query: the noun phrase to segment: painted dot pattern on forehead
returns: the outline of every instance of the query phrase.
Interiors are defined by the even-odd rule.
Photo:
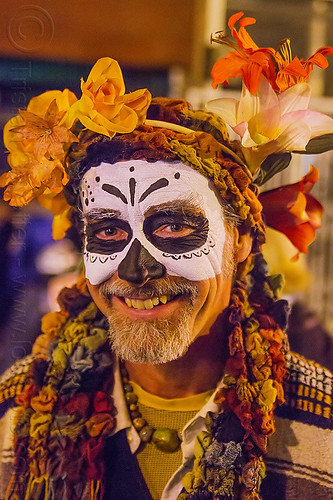
[[[129,188],[130,200],[128,201],[124,193],[122,193],[120,189],[113,185],[108,183],[102,183],[101,189],[109,193],[110,194],[119,198],[126,204],[130,201],[131,206],[134,206],[135,202],[136,190],[137,182],[135,177],[131,177],[128,182]],[[139,199],[139,203],[143,201],[152,193],[157,190],[169,186],[169,180],[165,178],[161,178],[149,185],[145,191],[140,195]],[[81,196],[84,200],[84,204],[88,207],[90,203],[94,203],[95,199],[89,183],[86,178],[81,189]],[[181,176],[180,172],[174,172],[174,179],[179,180]],[[95,176],[95,181],[98,185],[101,180],[100,176]],[[135,171],[135,166],[130,166],[129,169],[130,173]]]

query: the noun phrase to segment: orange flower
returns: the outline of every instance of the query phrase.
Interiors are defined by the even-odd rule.
[[[289,39],[282,41],[279,52],[271,48],[259,48],[244,28],[255,23],[255,18],[242,18],[244,12],[240,12],[230,17],[228,24],[236,44],[219,32],[211,40],[230,47],[235,51],[228,53],[226,57],[222,58],[212,67],[213,89],[220,83],[228,87],[228,79],[240,76],[252,95],[258,90],[261,73],[267,79],[275,91],[281,92],[298,83],[305,82],[308,78],[315,65],[325,69],[328,65],[326,58],[333,53],[333,47],[322,47],[306,60],[292,57]],[[240,28],[237,32],[234,26],[240,19]],[[279,67],[276,73],[275,66]]]
[[[297,249],[301,252],[308,253],[307,247],[312,243],[315,238],[315,230],[319,228],[321,224],[321,216],[323,212],[323,207],[310,193],[313,186],[318,179],[318,170],[311,165],[309,173],[305,176],[299,182],[261,193],[259,199],[263,206],[263,211],[266,224],[285,234]]]
[[[237,31],[234,27],[235,23],[245,14],[242,11],[230,17],[228,24],[234,39],[236,40],[237,44],[231,41],[220,33],[215,34],[218,36],[212,38],[212,41],[226,45],[234,49],[234,52],[230,52],[214,64],[211,74],[213,79],[212,87],[216,88],[219,83],[228,86],[228,79],[240,76],[251,94],[254,94],[258,89],[261,74],[263,74],[271,83],[275,81],[275,66],[272,57],[275,51],[270,48],[259,48],[255,43],[246,30],[245,27],[256,22],[254,18],[245,17],[240,22],[240,29]]]
[[[62,159],[64,156],[64,145],[67,143],[78,142],[77,137],[65,127],[59,124],[67,111],[59,111],[55,98],[50,104],[46,112],[44,117],[39,116],[31,112],[27,111],[19,110],[19,114],[24,121],[23,125],[11,129],[11,131],[18,135],[20,141],[25,140],[27,145],[31,145],[32,152],[38,160],[45,156],[53,159],[58,158]]]
[[[77,139],[63,124],[68,110],[76,99],[75,95],[67,89],[63,91],[52,91],[46,92],[32,99],[29,103],[26,111],[20,111],[20,114],[10,120],[4,127],[4,143],[9,152],[8,161],[13,170],[0,176],[0,187],[8,186],[4,194],[4,199],[14,206],[23,206],[42,194],[47,188],[54,193],[59,193],[69,179],[63,164],[66,148]]]
[[[309,77],[314,65],[324,69],[328,66],[327,56],[333,54],[333,47],[324,47],[320,48],[311,56],[306,60],[296,57],[292,59],[290,41],[287,39],[281,43],[280,52],[275,53],[275,59],[279,69],[276,79],[276,85],[279,91],[282,92],[288,88],[298,83],[305,82]]]
[[[9,172],[4,173],[0,178],[0,187],[8,186],[4,194],[4,200],[9,202],[11,206],[24,206],[35,198],[39,196],[45,191],[47,187],[54,193],[58,193],[63,190],[63,186],[67,183],[69,178],[60,160],[49,160],[44,157],[38,160],[30,154],[26,156],[26,163],[14,168]]]
[[[125,87],[120,67],[116,61],[108,57],[105,57],[98,60],[91,70],[86,82],[82,79],[81,82],[82,98],[71,107],[67,120],[67,124],[70,128],[77,118],[81,122],[83,126],[90,130],[107,136],[111,138],[117,133],[127,133],[131,132],[144,121],[147,109],[150,103],[151,95],[147,89],[141,89],[129,94],[125,94]]]
[[[40,194],[44,189],[32,186],[28,180],[29,170],[29,165],[35,166],[35,164],[32,160],[30,164],[25,165],[25,170],[23,168],[4,173],[0,178],[0,187],[8,186],[4,193],[3,198],[5,201],[9,201],[9,205],[14,206],[23,206],[27,204]],[[22,175],[18,175],[20,171],[22,171]]]
[[[45,154],[48,158],[61,157],[60,151],[66,142],[72,142],[78,140],[64,125],[64,121],[67,113],[72,104],[77,100],[76,96],[66,88],[64,91],[49,91],[42,94],[31,99],[27,107],[27,111],[20,111],[20,114],[8,121],[4,128],[4,142],[9,154],[8,161],[12,168],[23,163],[22,156],[31,154],[39,158]],[[47,154],[50,145],[53,154]],[[62,149],[62,156],[64,152]]]

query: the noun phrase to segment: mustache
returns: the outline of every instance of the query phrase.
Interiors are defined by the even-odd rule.
[[[100,293],[105,298],[109,298],[113,296],[117,296],[131,298],[133,297],[138,298],[150,298],[165,295],[187,295],[193,299],[197,296],[199,291],[197,286],[195,283],[184,278],[174,277],[175,278],[168,277],[160,278],[157,282],[150,281],[140,287],[133,287],[127,283],[121,280],[116,280],[111,283],[106,282],[100,286]]]

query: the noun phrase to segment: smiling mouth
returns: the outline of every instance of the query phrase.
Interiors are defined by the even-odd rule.
[[[175,298],[175,295],[164,295],[160,296],[157,296],[146,299],[132,299],[127,297],[123,297],[121,298],[126,304],[129,307],[136,309],[144,310],[145,309],[152,309],[157,306],[162,305],[160,304],[164,305],[169,302]]]

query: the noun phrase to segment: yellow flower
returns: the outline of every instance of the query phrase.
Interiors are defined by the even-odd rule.
[[[44,92],[44,93],[31,99],[25,112],[20,110],[19,114],[8,121],[4,128],[4,142],[5,146],[9,152],[8,161],[12,168],[22,163],[22,155],[34,154],[38,158],[46,154],[51,145],[51,151],[56,152],[56,157],[61,156],[60,151],[60,146],[68,142],[77,142],[77,138],[64,126],[66,119],[67,112],[77,99],[75,95],[67,89],[63,91],[56,90]],[[16,155],[21,155],[21,157],[16,157]],[[53,156],[50,152],[49,156]]]
[[[21,140],[25,140],[29,144],[30,139],[33,154],[39,159],[45,156],[53,158],[63,158],[64,154],[64,150],[63,145],[67,143],[78,142],[77,137],[65,127],[59,124],[66,112],[59,112],[56,101],[57,100],[53,100],[48,108],[44,118],[38,116],[28,111],[19,110],[19,114],[24,121],[23,125],[14,128],[10,131],[17,134]]]
[[[64,125],[67,112],[76,99],[75,95],[67,89],[63,91],[52,91],[46,92],[32,99],[29,103],[26,111],[20,111],[20,114],[11,119],[4,127],[4,143],[9,152],[8,161],[13,170],[0,176],[0,188],[8,185],[3,198],[14,206],[22,206],[39,196],[47,189],[56,194],[60,192],[69,179],[63,164],[66,149],[73,142],[79,140]]]
[[[28,167],[25,172],[21,175],[16,174],[12,171],[4,173],[0,178],[0,187],[8,186],[4,193],[3,197],[5,201],[9,201],[10,206],[23,206],[31,201],[41,193],[43,189],[39,187],[32,186],[28,180],[29,171]],[[31,165],[32,163],[27,164]]]
[[[71,207],[68,204],[62,191],[61,193],[54,194],[52,191],[46,190],[42,195],[37,198],[41,206],[46,209],[51,211],[54,216],[52,226],[52,235],[55,240],[61,239],[65,237],[67,231],[71,226],[71,222],[69,219],[69,215]]]
[[[90,130],[107,136],[111,138],[117,133],[127,133],[131,132],[139,125],[144,122],[146,116],[146,112],[151,100],[151,93],[146,89],[141,89],[129,94],[125,94],[125,87],[120,67],[116,61],[108,57],[105,57],[98,60],[91,70],[86,82],[82,79],[81,84],[82,96],[80,100],[74,103],[69,112],[67,119],[67,125],[69,129],[78,118],[83,126]]]
[[[67,183],[69,178],[60,160],[57,159],[49,160],[44,157],[38,160],[30,154],[25,156],[26,162],[14,168],[9,172],[4,173],[0,178],[0,187],[8,186],[4,194],[4,200],[9,202],[11,206],[24,206],[33,199],[41,195],[45,190],[48,187],[51,192],[58,193],[63,190],[63,186]]]

